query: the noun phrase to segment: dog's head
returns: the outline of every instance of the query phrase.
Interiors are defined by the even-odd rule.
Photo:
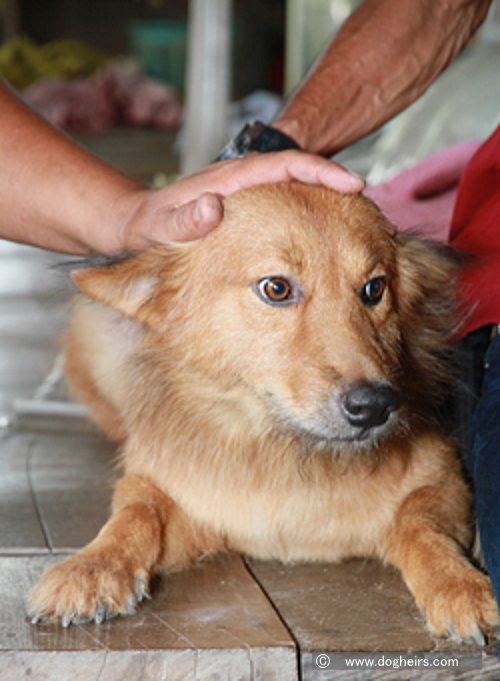
[[[180,382],[184,374],[197,382],[199,399],[221,404],[239,400],[249,418],[263,419],[277,429],[304,434],[339,447],[370,445],[429,415],[438,382],[442,380],[440,357],[454,331],[453,323],[454,265],[436,249],[413,236],[399,235],[372,203],[361,196],[345,196],[326,189],[293,183],[247,189],[226,199],[224,223],[199,242],[156,248],[110,266],[76,270],[72,276],[83,292],[143,324],[160,365],[162,353],[171,357],[168,367]]]

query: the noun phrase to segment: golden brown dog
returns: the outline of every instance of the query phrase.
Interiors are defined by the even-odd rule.
[[[464,554],[471,540],[470,500],[453,447],[435,422],[433,399],[446,377],[441,360],[453,332],[453,267],[447,259],[413,236],[398,235],[369,200],[293,183],[249,189],[226,199],[223,225],[198,242],[155,249],[105,266],[76,269],[72,277],[84,294],[76,302],[66,341],[67,373],[75,394],[88,404],[97,422],[110,437],[123,440],[124,477],[116,485],[111,518],[95,540],[80,552],[48,570],[30,596],[33,617],[61,618],[63,625],[133,612],[154,573],[182,568],[201,556],[231,549],[263,559],[333,561],[352,556],[374,556],[398,567],[433,633],[481,641],[482,633],[497,622],[497,611],[487,577],[473,567]]]

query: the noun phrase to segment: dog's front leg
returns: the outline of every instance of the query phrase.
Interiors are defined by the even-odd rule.
[[[425,616],[431,633],[440,636],[450,636],[456,640],[484,644],[484,633],[489,633],[493,627],[499,623],[498,611],[488,577],[472,566],[461,548],[468,542],[468,494],[460,480],[455,483],[422,487],[409,495],[398,510],[393,530],[390,537],[386,558],[401,570],[404,580],[415,597],[418,606]]]
[[[186,564],[202,552],[208,552],[213,545],[205,533],[198,532],[171,499],[152,484],[136,476],[126,476],[117,483],[113,498],[113,513],[96,538],[78,553],[46,571],[29,596],[30,612],[35,622],[46,618],[60,620],[63,625],[87,621],[101,622],[113,616],[133,613],[137,604],[147,596],[150,576],[161,567],[179,567]]]

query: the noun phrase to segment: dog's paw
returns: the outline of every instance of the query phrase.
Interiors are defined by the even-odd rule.
[[[29,614],[33,624],[44,621],[59,621],[63,627],[90,622],[100,623],[115,616],[133,614],[138,603],[149,597],[148,588],[149,575],[144,571],[135,567],[122,555],[116,550],[112,556],[102,551],[83,551],[48,569],[29,595]]]
[[[500,624],[500,619],[497,606],[488,577],[471,567],[458,576],[445,578],[441,576],[437,578],[438,584],[429,584],[426,596],[422,604],[422,609],[426,618],[428,626],[432,634],[441,637],[449,637],[455,642],[485,645],[485,636],[492,635],[494,628]]]

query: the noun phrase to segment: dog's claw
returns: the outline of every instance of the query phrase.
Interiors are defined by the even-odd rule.
[[[66,613],[62,616],[61,621],[61,626],[64,628],[68,628],[73,622],[73,617],[70,613]]]
[[[448,630],[448,637],[454,642],[459,644],[464,643],[471,645],[476,645],[482,647],[486,644],[486,640],[485,636],[478,626],[467,638],[462,637],[459,633],[454,625],[451,625]]]
[[[462,638],[454,625],[451,625],[448,630],[448,635],[451,640],[457,643],[461,643],[462,642]]]
[[[108,618],[108,614],[106,609],[102,604],[98,604],[95,615],[94,620],[96,624],[101,624]]]
[[[49,618],[40,614],[37,614],[32,616],[31,620],[31,624],[34,625],[41,624],[47,622]]]
[[[94,622],[99,625],[106,621],[118,616],[119,612],[113,612],[107,609],[103,603],[97,603],[94,615],[79,615],[74,612],[66,612],[61,615],[60,620],[60,624],[62,628],[66,629],[73,625],[82,625]],[[144,577],[139,577],[136,581],[134,593],[131,594],[124,605],[124,609],[121,614],[133,614],[138,603],[146,598],[151,598],[146,587],[146,581]],[[50,622],[53,617],[36,613],[31,616],[30,621],[32,625]]]
[[[474,643],[481,647],[482,647],[486,644],[486,640],[484,635],[482,631],[481,631],[478,627],[470,637],[470,642]]]
[[[148,600],[152,599],[147,586],[145,577],[141,575],[137,577],[135,584],[135,588],[134,589],[137,603],[141,603],[144,599]]]

